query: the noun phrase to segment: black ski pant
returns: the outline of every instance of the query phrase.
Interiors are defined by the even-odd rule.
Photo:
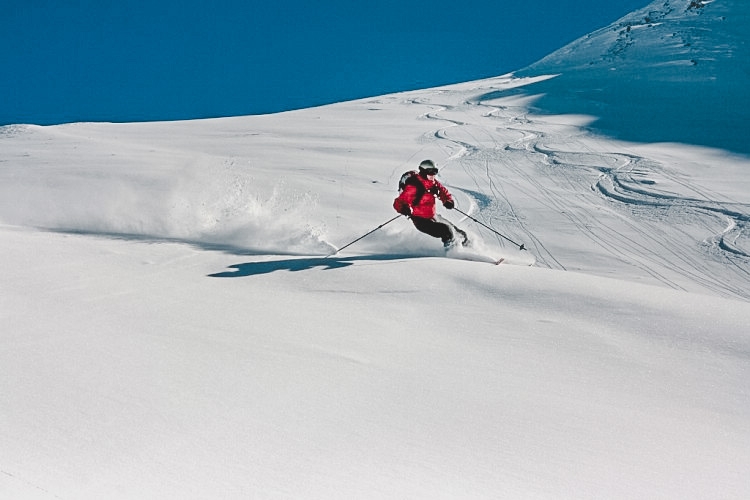
[[[440,238],[444,244],[449,242],[454,239],[455,233],[460,233],[465,240],[467,236],[466,233],[452,224],[447,220],[437,215],[431,219],[412,216],[411,221],[418,230],[433,237]]]

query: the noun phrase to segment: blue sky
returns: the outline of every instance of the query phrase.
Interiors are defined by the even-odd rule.
[[[324,1],[184,0],[27,0],[6,2],[0,7],[0,125],[14,123],[51,124],[78,121],[140,121],[184,119],[268,113],[483,78],[518,70],[571,41],[650,3],[646,0],[527,0],[401,1],[333,0]]]

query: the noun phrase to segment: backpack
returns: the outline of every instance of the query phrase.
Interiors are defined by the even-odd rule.
[[[399,194],[402,193],[407,185],[414,185],[417,191],[414,200],[414,206],[418,205],[424,195],[426,191],[425,187],[422,183],[418,178],[419,173],[415,170],[411,170],[404,173],[399,180],[398,189]]]
[[[421,184],[417,178],[418,172],[414,170],[411,170],[404,173],[400,178],[398,185],[398,190],[399,194],[402,193],[407,184],[411,184],[416,186]]]

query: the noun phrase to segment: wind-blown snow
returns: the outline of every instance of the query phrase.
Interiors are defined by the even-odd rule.
[[[750,494],[750,328],[750,160],[737,149],[707,148],[705,143],[625,142],[626,128],[614,139],[594,133],[593,98],[581,75],[575,101],[561,95],[574,60],[591,58],[584,38],[565,49],[571,61],[557,56],[519,74],[272,115],[187,122],[0,127],[0,385],[0,498],[747,498]],[[507,258],[501,265],[446,258],[438,241],[418,233],[405,218],[398,218],[336,255],[325,256],[396,216],[391,207],[399,175],[429,157],[437,162],[459,208],[527,248],[526,252],[452,210],[440,212],[470,232],[479,255]],[[659,23],[677,23],[689,32],[712,17],[741,15],[747,8],[728,0],[704,4],[671,1],[654,3],[645,12],[671,7]],[[533,110],[550,99],[585,104],[564,114],[538,114]],[[727,121],[711,133],[739,145],[746,128]],[[657,43],[646,26],[631,25],[633,43]],[[742,72],[748,59],[734,60],[716,68]],[[602,80],[591,79],[598,96],[612,96]],[[747,38],[741,30],[726,33],[739,48]],[[695,108],[696,121],[713,108],[706,103]],[[747,101],[737,100],[735,113],[747,116]],[[640,70],[651,74],[657,57]],[[638,89],[626,96],[636,107]],[[618,36],[622,20],[609,29]],[[535,94],[547,84],[547,97]]]

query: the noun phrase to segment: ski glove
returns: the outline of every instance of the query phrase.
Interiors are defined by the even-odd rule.
[[[407,217],[409,217],[412,215],[412,211],[410,206],[406,205],[404,205],[400,210],[399,212],[403,215]]]
[[[449,210],[454,208],[454,206],[455,206],[453,201],[449,200],[444,203],[444,207]]]

